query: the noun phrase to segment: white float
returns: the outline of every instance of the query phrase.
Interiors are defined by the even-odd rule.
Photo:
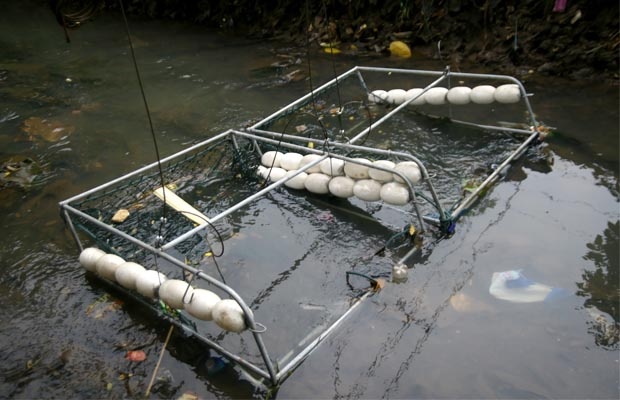
[[[157,271],[153,270],[146,270],[139,274],[136,279],[136,290],[142,295],[149,298],[153,298],[157,297],[157,289],[160,287],[161,283],[165,282],[167,279],[165,275]]]
[[[125,263],[124,259],[114,254],[105,254],[96,261],[95,266],[97,274],[107,279],[111,280],[115,280],[115,272],[119,265]]]
[[[494,93],[494,98],[497,102],[505,104],[517,103],[520,99],[521,95],[520,90],[518,85],[514,84],[505,84],[497,87]]]
[[[96,270],[96,264],[97,260],[107,254],[102,250],[94,247],[90,247],[85,249],[80,253],[79,260],[80,263],[86,271],[95,272]]]
[[[380,193],[382,185],[378,182],[372,179],[363,179],[356,182],[353,188],[353,194],[361,200],[370,202],[377,201],[381,199]]]
[[[344,160],[329,157],[324,160],[319,164],[320,170],[323,174],[334,176],[339,176],[344,175]]]
[[[457,86],[450,89],[449,90],[446,97],[449,103],[457,105],[462,105],[467,104],[471,102],[470,96],[472,89],[468,87],[464,86]]]
[[[395,281],[401,281],[406,279],[408,274],[408,270],[406,265],[404,264],[399,263],[394,265],[392,271],[392,276]]]
[[[235,300],[229,299],[224,299],[215,304],[212,311],[212,317],[216,324],[227,331],[240,332],[244,330],[246,326],[243,310]]]
[[[358,164],[351,162],[345,162],[344,167],[344,173],[349,177],[353,179],[365,179],[369,178],[368,171],[369,168],[367,166]],[[355,158],[352,160],[368,163],[370,164],[372,162],[370,160],[363,158]]]
[[[258,165],[256,169],[256,174],[264,179],[266,178],[267,174],[268,168],[265,167],[261,165]]]
[[[369,168],[368,174],[370,178],[380,182],[388,182],[393,180],[393,173],[384,171],[377,169]],[[373,162],[373,164],[380,167],[387,168],[391,169],[395,167],[395,163],[391,161],[387,160],[378,160]]]
[[[384,90],[376,90],[371,92],[368,96],[368,100],[373,103],[382,103],[386,101],[387,96],[387,92]]]
[[[402,104],[406,99],[407,92],[405,90],[401,89],[392,89],[387,92],[387,96],[386,101],[391,104],[398,105]]]
[[[304,155],[298,153],[290,152],[283,155],[280,159],[280,167],[286,170],[294,170],[299,168],[299,165]]]
[[[276,167],[271,169],[267,168],[266,167],[264,179],[267,179],[267,176],[271,182],[274,182],[279,180],[285,176],[287,172],[284,168]]]
[[[297,175],[284,183],[284,185],[290,188],[295,189],[305,189],[305,187],[304,183],[308,176],[308,174],[304,172],[302,172]],[[291,170],[286,173],[284,176],[289,177],[299,172],[297,171],[299,170]]]
[[[158,292],[159,298],[172,308],[177,309],[182,309],[185,307],[185,303],[189,303],[194,289],[186,281],[175,279],[170,279],[162,282]]]
[[[115,272],[115,280],[122,286],[128,289],[132,290],[136,290],[136,280],[138,276],[146,270],[142,265],[132,262],[126,262],[118,266]]]
[[[414,98],[419,95],[423,92],[423,88],[412,88],[414,89],[410,89],[407,91],[406,100],[408,100]],[[424,95],[421,96],[417,97],[416,99],[409,103],[409,105],[413,105],[415,106],[427,104],[424,98]]]
[[[417,163],[412,161],[406,161],[398,163],[395,167],[394,170],[399,172],[407,177],[412,184],[414,184],[420,181],[422,176],[420,169]],[[401,183],[406,183],[399,175],[395,174],[394,173],[394,181]]]
[[[209,321],[213,319],[212,312],[214,307],[221,299],[217,294],[205,289],[198,288],[194,290],[189,304],[185,304],[185,310],[191,315],[202,320]]]
[[[304,183],[305,188],[310,192],[320,194],[325,194],[329,193],[329,184],[331,177],[325,174],[319,173],[313,173],[308,175]]]
[[[380,196],[383,201],[389,204],[396,205],[404,205],[408,203],[409,199],[409,191],[407,187],[403,183],[393,182],[389,182],[384,184],[381,188],[380,192]]]
[[[433,105],[441,105],[445,104],[446,100],[446,96],[448,92],[448,89],[443,87],[433,87],[427,91],[424,95],[424,100],[425,98],[426,103]]]
[[[299,170],[308,164],[321,158],[323,156],[321,156],[317,154],[308,154],[304,156],[303,157],[299,164]],[[304,171],[307,173],[314,173],[321,172],[320,168],[318,164]]]
[[[349,177],[343,176],[338,176],[331,179],[328,186],[331,194],[337,197],[344,198],[348,198],[353,196],[353,188],[355,181]]]
[[[470,99],[473,103],[480,104],[490,104],[494,102],[495,87],[490,85],[481,85],[473,88],[470,94]]]
[[[276,151],[268,151],[263,154],[261,158],[261,162],[263,166],[270,168],[271,167],[280,167],[280,161],[283,154],[283,153]]]

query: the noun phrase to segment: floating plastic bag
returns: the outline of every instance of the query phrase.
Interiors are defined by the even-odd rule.
[[[516,303],[529,303],[547,301],[560,297],[564,297],[567,293],[565,289],[553,287],[535,282],[523,276],[520,270],[509,270],[511,271],[497,272],[493,273],[492,280],[489,290],[489,293],[496,298]]]

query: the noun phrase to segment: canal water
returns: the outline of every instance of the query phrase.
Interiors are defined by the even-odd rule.
[[[547,142],[530,151],[458,224],[454,236],[425,246],[423,254],[410,265],[408,281],[396,284],[385,274],[386,286],[367,300],[276,389],[266,389],[196,341],[175,332],[165,350],[150,398],[559,398],[619,398],[619,371],[619,114],[618,87],[597,80],[571,81],[533,76],[524,79],[537,118],[555,129]],[[156,156],[120,14],[106,12],[70,34],[69,44],[50,10],[23,1],[5,5],[0,20],[0,203],[3,238],[0,247],[0,398],[143,398],[170,326],[84,272],[78,262],[75,244],[59,215],[58,202],[154,161]],[[312,77],[308,80],[307,51],[274,41],[253,40],[222,34],[187,24],[129,18],[133,39],[161,155],[169,155],[230,128],[244,128],[308,92],[311,82],[315,87],[356,65],[441,70],[444,62],[415,53],[411,60],[312,53]],[[234,260],[239,280],[276,282],[264,295],[274,308],[255,308],[257,320],[285,326],[285,320],[295,323],[290,332],[274,329],[268,344],[276,348],[326,307],[298,294],[293,283],[318,293],[340,308],[366,283],[360,282],[349,294],[339,289],[347,269],[319,269],[330,260],[298,259],[294,269],[276,264],[302,250],[308,237],[320,236],[323,225],[342,223],[343,232],[350,228],[334,210],[308,216],[294,210],[305,203],[283,189],[275,196],[254,206],[253,232],[257,235],[244,250],[232,241],[227,253],[245,255]],[[498,160],[488,159],[486,137],[448,129],[448,136],[458,144],[445,158],[441,141],[446,138],[432,129],[392,136],[378,143],[406,147],[411,135],[420,135],[429,144],[415,150],[443,165],[446,174],[456,177],[474,161],[478,167]],[[530,280],[562,290],[564,296],[554,301],[517,303],[495,297],[489,290],[496,272],[519,271]],[[372,253],[382,232],[374,221],[357,222],[355,233],[337,238],[345,245],[325,250],[336,259]],[[271,236],[282,241],[281,258],[252,260],[261,250],[261,240]],[[275,315],[283,303],[296,305],[300,313],[277,315],[267,322],[260,315]],[[128,351],[143,350],[147,359],[138,363],[125,358]],[[454,193],[453,180],[442,181],[442,172],[436,173],[440,189]],[[304,281],[312,264],[324,275]],[[292,211],[280,212],[277,203],[290,202]],[[292,231],[291,236],[277,235],[279,229]],[[466,72],[486,72],[476,65]],[[385,75],[385,88],[394,83]]]

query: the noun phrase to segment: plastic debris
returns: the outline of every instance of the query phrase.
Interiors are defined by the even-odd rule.
[[[535,282],[525,277],[520,270],[508,270],[510,271],[498,272],[493,273],[492,280],[489,290],[489,293],[496,298],[515,303],[521,303],[546,302],[560,297],[564,297],[567,293],[566,289],[558,288]]]

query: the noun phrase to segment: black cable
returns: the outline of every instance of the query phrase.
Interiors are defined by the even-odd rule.
[[[129,28],[129,26],[122,0],[119,0],[120,7],[124,22],[126,33],[128,40],[133,63],[145,109],[156,154],[163,197],[162,216],[162,222],[159,227],[158,239],[163,241],[163,226],[167,219],[166,216],[166,192],[165,181],[162,167],[160,154],[151,116],[142,81],[139,69],[137,62]]]

